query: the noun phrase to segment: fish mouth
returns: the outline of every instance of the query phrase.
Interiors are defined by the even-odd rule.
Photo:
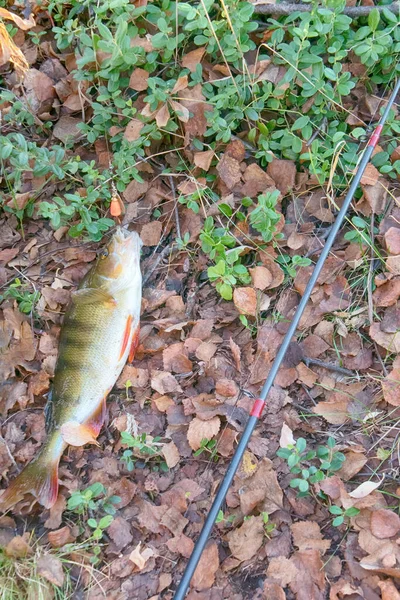
[[[127,228],[118,227],[114,233],[113,240],[118,244],[127,245],[131,245],[135,246],[137,251],[139,251],[142,245],[142,241],[139,236],[137,232],[130,232]]]

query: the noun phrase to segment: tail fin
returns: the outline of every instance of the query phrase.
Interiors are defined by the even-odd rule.
[[[0,498],[0,512],[6,512],[18,502],[22,500],[26,494],[31,494],[46,508],[51,508],[57,499],[58,493],[58,466],[60,457],[58,456],[50,462],[44,455],[39,455],[39,457],[24,468],[22,472],[11,483],[3,492]]]

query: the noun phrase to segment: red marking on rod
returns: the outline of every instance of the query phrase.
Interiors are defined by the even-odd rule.
[[[372,135],[368,144],[368,147],[372,147],[375,148],[380,137],[381,132],[383,127],[383,125],[378,125]]]
[[[265,401],[261,399],[256,399],[250,413],[250,416],[254,416],[259,419],[263,411],[265,405]]]

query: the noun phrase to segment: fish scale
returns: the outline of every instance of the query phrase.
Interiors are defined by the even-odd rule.
[[[140,251],[141,243],[139,235],[118,227],[107,248],[100,255],[94,266],[85,277],[77,291],[73,293],[71,303],[66,312],[60,336],[59,350],[51,396],[45,411],[47,437],[38,457],[25,468],[3,493],[0,498],[0,510],[5,512],[29,493],[47,509],[56,502],[58,491],[58,467],[61,456],[67,445],[81,446],[88,442],[95,443],[105,418],[105,400],[120,374],[128,358],[133,359],[131,350],[136,348],[138,340],[142,282],[140,268]]]

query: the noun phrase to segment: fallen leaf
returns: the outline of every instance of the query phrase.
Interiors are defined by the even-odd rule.
[[[159,221],[153,221],[142,226],[140,234],[142,241],[144,246],[156,246],[160,241],[163,228],[163,224]]]
[[[252,282],[255,288],[262,290],[264,290],[269,287],[272,282],[273,278],[271,272],[265,267],[261,266],[257,266],[249,270],[252,278]]]
[[[362,176],[361,180],[361,184],[365,184],[370,185],[372,186],[376,184],[380,176],[380,174],[377,168],[371,163],[369,163],[366,167]]]
[[[135,68],[130,77],[129,84],[129,88],[133,89],[136,91],[143,91],[147,90],[148,84],[149,72],[141,68]]]
[[[294,188],[296,174],[297,172],[295,163],[291,160],[279,159],[274,159],[268,164],[267,171],[268,175],[274,180],[276,186],[284,196],[285,195]]]
[[[153,371],[151,374],[151,388],[163,395],[182,391],[180,386],[175,378],[171,373],[163,371]]]
[[[195,72],[198,64],[200,64],[202,58],[205,52],[206,48],[204,47],[199,47],[194,50],[187,53],[182,59],[182,68],[188,68],[191,72]]]
[[[162,453],[166,461],[167,466],[171,469],[179,463],[180,459],[180,455],[177,446],[172,440],[169,444],[163,444],[162,449]]]
[[[70,529],[67,525],[61,528],[53,531],[48,532],[47,536],[50,544],[53,548],[59,548],[69,543],[74,542],[75,538],[72,534]]]
[[[62,116],[55,125],[53,131],[53,135],[58,139],[64,143],[76,142],[78,140],[83,136],[82,131],[78,128],[78,124],[82,122],[81,120],[73,117],[67,116]]]
[[[389,253],[393,255],[397,255],[400,254],[400,228],[396,227],[391,227],[385,232],[384,236],[386,247]]]
[[[280,440],[279,444],[281,448],[288,448],[289,445],[294,446],[296,442],[293,436],[293,433],[289,426],[285,423],[283,423],[281,431]]]
[[[355,452],[351,451],[346,452],[345,455],[346,459],[341,468],[337,473],[338,476],[345,481],[351,480],[364,466],[368,461],[367,457],[363,453],[359,452]]]
[[[371,531],[374,536],[380,539],[390,538],[396,535],[400,530],[400,517],[394,512],[390,510],[383,509],[379,509],[372,512],[371,517]]]
[[[264,530],[262,518],[261,516],[252,516],[244,521],[242,525],[234,530],[228,533],[227,536],[229,547],[233,556],[241,561],[250,560],[257,552],[263,543],[264,535]]]
[[[33,551],[31,547],[28,542],[30,535],[27,531],[23,536],[15,536],[7,545],[5,549],[6,555],[12,558],[21,558],[32,555]]]
[[[124,138],[129,142],[136,141],[140,137],[144,124],[143,122],[137,119],[132,119],[127,125],[124,132]]]
[[[215,155],[214,151],[212,150],[207,150],[209,151],[195,152],[193,155],[193,161],[196,166],[204,170],[204,171],[208,171],[211,165],[211,163]]]
[[[318,550],[323,555],[329,548],[331,544],[331,540],[323,540],[321,532],[318,523],[307,521],[295,523],[289,528],[291,528],[293,539],[293,544],[298,547],[300,551],[307,550]]]
[[[246,287],[239,288],[235,288],[233,295],[233,301],[236,307],[241,314],[256,316],[257,310],[257,297],[256,292],[254,288]]]
[[[273,581],[266,579],[263,585],[263,600],[286,600],[286,596],[284,591],[282,587],[277,583]]]
[[[232,190],[235,186],[241,179],[241,174],[240,163],[234,158],[224,153],[217,166],[217,170],[221,179],[225,184],[229,190]]]
[[[289,587],[296,596],[296,600],[324,600],[326,597],[325,593],[326,585],[323,567],[324,566],[319,553],[317,550],[305,550],[307,551],[297,552],[292,556],[291,560],[294,564],[297,570],[296,577],[289,583]]]
[[[129,560],[135,564],[138,567],[139,571],[143,570],[148,560],[156,554],[153,549],[149,547],[145,548],[141,552],[141,542],[139,542],[135,549],[131,552],[129,556]]]
[[[22,30],[28,30],[36,26],[34,18],[33,13],[30,14],[29,19],[24,19],[17,15],[2,7],[0,7],[0,17],[7,20],[11,20]]]
[[[48,554],[44,554],[38,559],[37,564],[37,570],[38,574],[54,585],[60,587],[64,584],[65,576],[63,569],[61,560],[55,556]]]
[[[349,494],[350,498],[360,499],[364,498],[370,494],[375,490],[381,485],[383,480],[376,482],[368,481],[361,484],[351,492]]]
[[[297,569],[293,562],[284,556],[280,556],[271,558],[267,570],[267,575],[270,579],[279,583],[279,585],[285,588],[293,581],[294,581],[297,575]]]
[[[350,400],[350,396],[348,400],[341,400],[325,402],[320,402],[313,408],[313,412],[323,417],[329,423],[337,425],[343,424],[348,421],[349,417],[348,410],[348,404]]]
[[[157,111],[156,116],[156,123],[159,128],[162,128],[166,126],[170,118],[170,115],[167,103],[166,103]]]
[[[205,439],[209,440],[216,436],[219,431],[221,422],[220,421],[220,417],[216,416],[207,421],[204,421],[196,417],[193,419],[189,425],[187,436],[188,442],[190,446],[194,451],[198,450],[201,446],[201,442]]]
[[[267,458],[263,458],[259,463],[257,468],[254,474],[246,479],[241,485],[240,502],[241,510],[244,515],[248,515],[257,507],[261,510],[270,514],[275,512],[283,507],[283,493],[280,487],[271,461]]]
[[[382,594],[381,600],[400,600],[400,594],[394,584],[392,580],[381,580],[377,582]]]
[[[215,575],[219,567],[219,558],[217,545],[214,541],[210,541],[207,545],[203,552],[192,578],[192,586],[199,591],[210,589],[213,585],[215,581]]]
[[[392,332],[386,332],[381,329],[382,323],[372,323],[369,330],[370,337],[378,344],[384,348],[391,352],[400,353],[400,331]]]
[[[133,538],[129,522],[123,518],[119,516],[115,516],[113,520],[107,529],[107,534],[111,539],[115,545],[118,552],[119,552],[129,544],[132,542]]]

